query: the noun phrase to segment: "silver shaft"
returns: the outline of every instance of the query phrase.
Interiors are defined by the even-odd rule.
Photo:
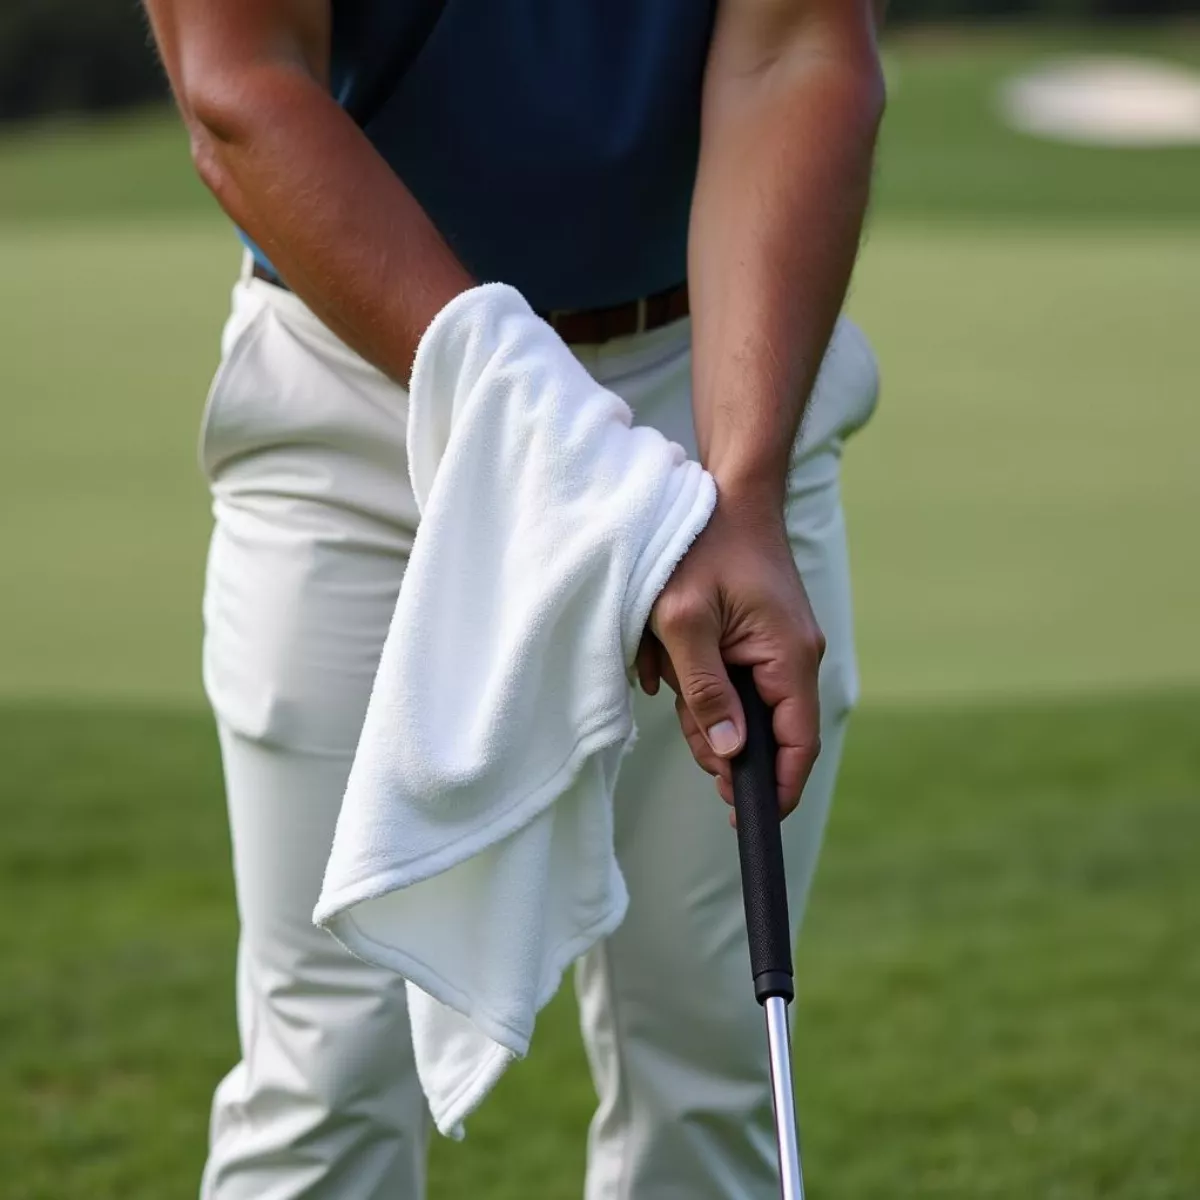
[[[803,1200],[804,1194],[792,1078],[787,1002],[781,997],[769,997],[765,1002],[773,1100],[777,1137],[782,1200]]]

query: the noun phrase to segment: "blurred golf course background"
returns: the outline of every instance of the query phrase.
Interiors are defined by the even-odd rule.
[[[847,449],[845,487],[854,561],[863,693],[799,957],[798,1083],[810,1193],[841,1200],[929,1197],[1196,1200],[1200,1181],[1200,148],[1119,149],[1042,143],[1005,128],[995,113],[996,87],[1014,72],[1068,51],[1151,55],[1200,69],[1200,29],[1153,32],[911,32],[887,45],[892,86],[873,218],[850,306],[877,346],[885,386],[878,417]],[[235,920],[217,750],[199,686],[199,600],[209,513],[194,454],[196,429],[238,254],[233,235],[193,176],[175,118],[157,110],[93,121],[44,122],[0,134],[0,820],[0,1195],[9,1200],[159,1200],[196,1194],[211,1087],[236,1059],[233,995]],[[502,1200],[578,1197],[591,1095],[567,986],[540,1023],[533,1051],[473,1122],[466,1144],[434,1146],[430,1196]]]

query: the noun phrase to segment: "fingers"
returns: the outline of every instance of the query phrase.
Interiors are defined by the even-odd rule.
[[[818,686],[819,659],[823,648],[819,632],[808,636],[800,635],[790,647],[769,662],[755,667],[755,682],[764,700],[773,707],[772,727],[778,748],[776,763],[777,788],[781,814],[785,817],[795,811],[820,750],[820,708]],[[733,802],[730,758],[737,756],[719,754],[701,727],[701,719],[688,699],[669,655],[660,652],[658,667],[661,679],[677,693],[676,709],[683,735],[699,766],[717,779],[717,790],[727,804]]]
[[[737,694],[728,676],[720,648],[721,626],[718,614],[704,598],[684,594],[661,598],[655,612],[655,631],[672,668],[675,689],[711,752],[720,759],[728,759],[740,751],[745,735],[744,717]]]
[[[734,798],[731,779],[722,776],[718,776],[715,781],[717,793],[725,803],[731,807],[734,805]]]
[[[677,697],[675,705],[681,729],[688,746],[699,766],[708,773],[731,784],[732,778],[730,760],[715,753],[696,722],[695,718],[682,699]]]
[[[767,663],[760,663],[755,670],[755,683],[764,699],[773,707],[773,730],[778,746],[776,766],[778,796],[782,816],[789,816],[797,806],[820,749],[820,710],[818,686],[819,663],[824,648],[822,635],[814,624],[798,629]],[[702,769],[717,779],[717,790],[727,804],[733,804],[731,758],[737,754],[720,754],[702,726],[705,708],[690,701],[683,680],[689,679],[689,666],[677,669],[664,644],[659,646],[658,675],[677,694],[676,708],[680,726],[691,753]],[[722,661],[722,676],[737,702]],[[739,728],[744,732],[744,720],[738,703]]]
[[[642,637],[635,661],[637,675],[641,688],[647,695],[654,696],[658,692],[662,675],[660,660],[660,646],[655,636],[647,630]]]
[[[654,640],[658,653],[656,662],[659,679],[664,682],[676,693],[675,708],[685,741],[699,766],[717,779],[718,791],[723,785],[728,795],[727,803],[732,803],[732,781],[730,759],[720,757],[713,749],[700,729],[695,717],[679,694],[680,688],[678,679],[670,659],[662,650],[661,644]],[[654,638],[650,633],[647,637]]]
[[[824,648],[823,639],[815,625],[796,638],[779,664],[781,671],[759,668],[755,673],[756,682],[765,701],[773,706],[773,730],[778,747],[776,766],[777,784],[780,806],[784,816],[789,815],[796,807],[820,750],[820,707],[818,685],[819,662]]]
[[[723,661],[722,647],[737,662],[753,667],[756,688],[772,712],[772,727],[778,746],[776,768],[780,809],[785,816],[795,809],[819,751],[818,671],[825,644],[785,538],[769,530],[764,538],[760,524],[740,525],[731,518],[723,523],[716,518],[681,563],[651,611],[651,628],[658,639],[657,678],[668,682],[679,698],[677,709],[684,735],[699,765],[718,779],[717,789],[728,802],[732,799],[730,760],[741,751],[746,738],[744,713]]]
[[[665,653],[660,655],[660,666],[661,678],[670,688],[678,696],[680,689],[678,679],[675,673],[673,665],[668,657]]]

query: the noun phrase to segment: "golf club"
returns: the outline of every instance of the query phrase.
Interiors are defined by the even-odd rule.
[[[776,744],[772,727],[772,711],[759,696],[749,667],[729,666],[729,673],[741,699],[746,719],[747,734],[744,750],[731,762],[737,836],[752,975],[756,999],[765,1009],[782,1200],[803,1200],[804,1193],[793,1089],[787,1007],[794,997],[791,939],[775,770]]]

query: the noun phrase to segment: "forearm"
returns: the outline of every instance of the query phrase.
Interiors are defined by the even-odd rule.
[[[882,111],[883,87],[868,27],[865,45],[828,44],[812,38],[796,37],[778,54],[757,59],[723,47],[719,25],[705,84],[701,156],[689,236],[689,271],[694,337],[694,410],[701,456],[725,496],[777,506],[783,494],[790,451],[815,377],[844,299],[858,247],[868,195],[876,131]]]
[[[411,194],[319,82],[300,69],[274,64],[243,71],[220,88],[181,97],[199,171],[228,214],[264,249],[285,280],[336,333],[389,376],[406,385],[419,337],[442,306],[474,283]]]

